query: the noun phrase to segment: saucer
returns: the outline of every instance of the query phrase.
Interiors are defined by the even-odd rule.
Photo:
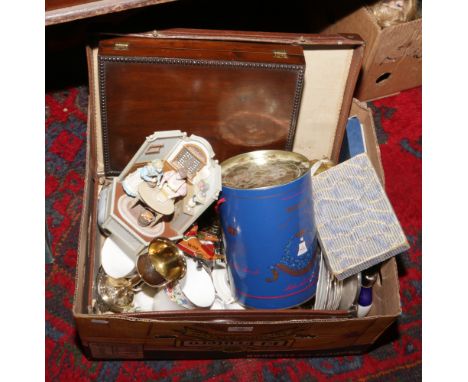
[[[203,308],[208,308],[214,303],[215,297],[215,290],[211,276],[203,267],[199,266],[199,264],[196,260],[187,257],[186,260],[187,269],[185,275],[176,286],[180,287],[181,291],[188,300],[195,306]]]
[[[232,294],[230,285],[228,279],[226,268],[216,268],[212,270],[211,274],[216,294],[219,298],[224,304],[231,304],[236,300]]]

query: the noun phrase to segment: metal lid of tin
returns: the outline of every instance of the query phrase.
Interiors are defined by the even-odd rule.
[[[222,185],[228,187],[238,189],[254,189],[265,188],[287,184],[299,178],[308,172],[310,168],[310,161],[304,156],[297,153],[279,150],[260,150],[238,155],[231,158],[221,163],[222,173]]]

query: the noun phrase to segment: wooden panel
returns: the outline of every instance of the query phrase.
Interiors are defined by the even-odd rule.
[[[80,5],[92,2],[97,0],[46,0],[45,3],[45,10],[48,11],[54,10],[62,8],[65,8],[73,6]]]
[[[47,0],[46,2],[45,25],[47,26],[86,18],[138,8],[157,4],[161,4],[171,2],[176,0],[101,0],[97,1],[77,0]]]
[[[297,46],[199,41],[187,41],[135,39],[106,40],[99,49],[99,64],[101,107],[105,171],[109,175],[118,175],[138,149],[146,137],[156,131],[177,130],[201,136],[208,140],[220,161],[241,153],[261,149],[292,149],[303,82],[304,60],[301,47]],[[280,57],[274,54],[281,51]],[[117,50],[112,47],[117,43]]]

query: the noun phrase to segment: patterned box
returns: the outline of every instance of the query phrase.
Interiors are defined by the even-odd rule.
[[[312,177],[312,182],[315,216],[319,240],[330,270],[340,281],[400,253],[408,249],[409,245],[391,205],[368,156],[364,152],[324,172]]]

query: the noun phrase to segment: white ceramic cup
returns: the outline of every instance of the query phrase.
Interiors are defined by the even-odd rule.
[[[118,278],[125,277],[129,275],[135,271],[135,258],[132,258],[123,251],[111,237],[105,239],[103,246],[101,250],[101,264],[106,274],[114,278]]]
[[[210,310],[225,310],[226,308],[224,303],[220,299],[216,298],[213,304],[211,305]]]
[[[185,276],[178,283],[181,291],[190,302],[197,307],[204,308],[210,307],[215,302],[215,290],[211,276],[203,267],[198,267],[198,262],[192,258],[186,257],[187,269]]]
[[[210,310],[245,310],[245,307],[235,302],[230,304],[227,304],[223,303],[223,301],[218,298],[217,297],[212,305],[211,304]]]
[[[236,302],[229,304],[225,304],[225,309],[228,310],[245,310],[246,308],[238,303]]]
[[[173,301],[168,295],[165,288],[158,290],[153,299],[153,302],[152,307],[153,311],[161,311],[180,310],[184,310],[186,309],[182,306]]]
[[[134,306],[137,311],[153,311],[153,303],[155,294],[158,292],[158,289],[149,286],[143,283],[139,292],[135,293],[133,301]]]
[[[180,287],[179,283],[174,283],[174,284],[170,286],[168,285],[165,289],[166,293],[171,300],[184,308],[189,309],[193,309],[197,307],[191,303],[191,302],[185,295],[182,291]]]

